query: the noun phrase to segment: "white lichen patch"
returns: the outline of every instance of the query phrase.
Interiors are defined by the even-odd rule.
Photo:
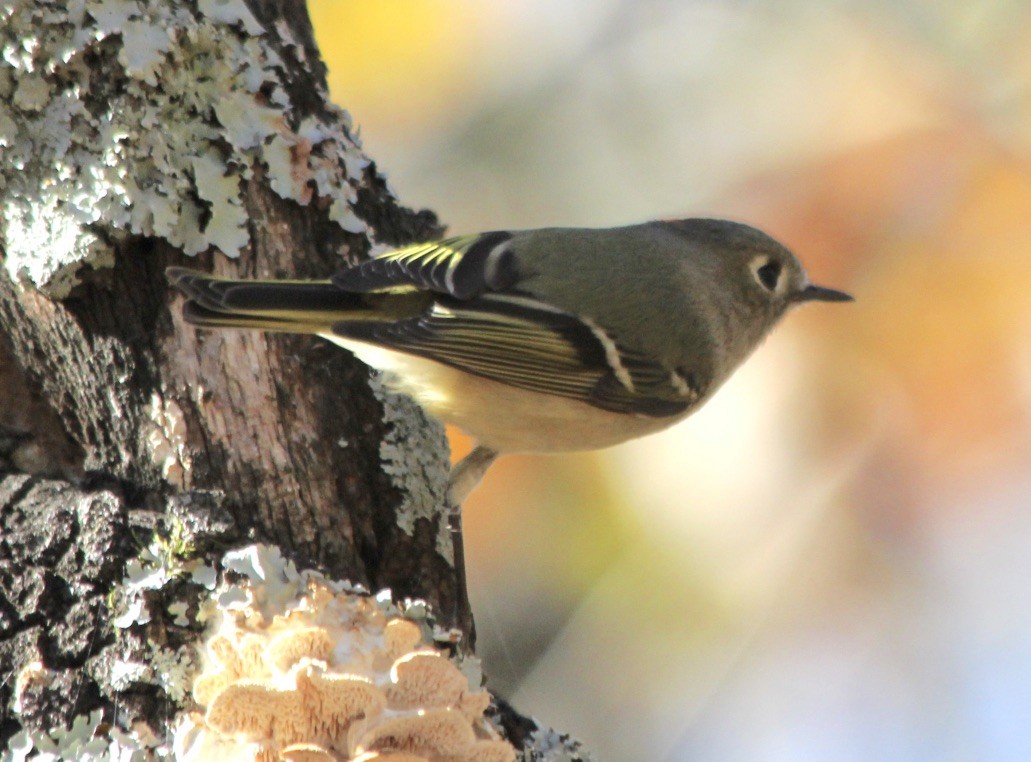
[[[174,651],[151,642],[144,656],[141,660],[116,660],[112,664],[108,679],[111,687],[117,691],[131,690],[142,684],[157,686],[174,702],[181,704],[190,692],[193,677],[196,672],[193,649],[189,647],[182,647]]]
[[[531,733],[522,752],[521,759],[525,762],[592,762],[594,756],[587,751],[578,740],[566,734],[562,734],[552,729],[538,725],[537,729]]]
[[[198,6],[202,14],[225,24],[239,24],[248,34],[259,35],[264,31],[261,26],[253,16],[243,0],[199,0]]]
[[[154,391],[144,413],[144,419],[148,424],[145,439],[152,461],[159,466],[163,477],[169,483],[180,487],[184,486],[192,464],[186,445],[187,428],[182,409],[172,398],[166,398]]]
[[[174,732],[174,751],[179,760],[234,759],[277,760],[312,759],[339,760],[392,758],[419,760],[455,760],[513,762],[516,752],[483,717],[490,700],[431,640],[425,603],[411,601],[396,606],[387,590],[373,597],[345,583],[332,582],[313,572],[299,572],[272,548],[253,546],[227,555],[223,565],[245,578],[235,583],[226,582],[212,595],[218,610],[203,650],[203,666],[193,682],[193,697],[203,710],[182,717]]]
[[[62,760],[87,760],[129,762],[144,762],[166,756],[157,747],[153,734],[145,725],[128,733],[103,721],[103,713],[99,709],[89,715],[76,717],[70,727],[52,729],[47,732],[36,732],[22,731],[12,738],[6,750],[0,756],[4,762],[24,762],[28,760],[39,760],[43,762]]]
[[[193,650],[182,646],[177,652],[151,644],[151,653],[149,661],[150,671],[150,681],[159,687],[176,703],[181,703],[189,693],[196,670],[193,660]]]
[[[125,691],[131,689],[135,684],[151,682],[149,665],[143,661],[117,660],[112,665],[108,678],[111,687],[117,691]]]
[[[76,272],[86,262],[97,268],[111,264],[110,241],[126,233],[160,237],[191,254],[215,247],[235,257],[249,242],[242,192],[255,164],[264,165],[273,191],[302,205],[317,195],[328,200],[330,217],[348,232],[367,232],[352,208],[368,161],[350,132],[348,115],[329,106],[325,119],[297,117],[286,93],[283,64],[271,38],[241,0],[202,0],[195,5],[158,0],[72,0],[58,3],[27,0],[0,2],[0,240],[6,253],[5,265],[13,277],[61,297],[74,285]]]
[[[184,601],[176,601],[166,607],[167,612],[173,617],[173,623],[177,626],[184,627],[189,625],[190,621],[187,616],[188,606]]]
[[[424,412],[409,396],[393,392],[383,383],[381,376],[373,375],[369,380],[371,389],[382,405],[384,413],[383,420],[389,426],[380,447],[380,455],[383,470],[402,494],[402,503],[398,510],[398,525],[410,536],[414,531],[416,521],[421,518],[437,524],[436,552],[453,565],[453,547],[446,512],[440,509],[446,505],[447,483],[450,468],[449,455],[443,426]]]
[[[114,628],[123,629],[147,625],[158,615],[149,593],[160,590],[171,582],[185,578],[210,590],[214,588],[215,572],[200,559],[189,557],[192,551],[191,538],[183,524],[175,523],[167,537],[155,536],[150,545],[142,550],[137,558],[129,561],[117,596],[118,606],[111,619]],[[140,683],[158,686],[175,702],[181,702],[189,692],[190,681],[195,670],[193,648],[181,647],[176,650],[151,642],[145,648],[113,660],[107,680],[115,690],[129,690]],[[189,605],[184,601],[172,601],[167,605],[164,617],[171,615],[176,626],[189,626]]]

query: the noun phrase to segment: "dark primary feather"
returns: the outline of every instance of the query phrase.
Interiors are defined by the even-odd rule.
[[[336,287],[329,281],[252,281],[215,278],[206,274],[184,268],[170,267],[166,272],[168,278],[193,301],[206,309],[219,312],[259,312],[265,314],[275,313],[320,312],[356,308],[356,299]]]
[[[183,313],[189,323],[206,327],[231,327],[303,333],[327,333],[332,324],[343,319],[361,320],[374,315],[378,318],[389,316],[401,319],[420,313],[432,302],[431,296],[415,292],[397,295],[357,294],[343,291],[330,281],[248,280],[220,279],[189,269],[172,267],[166,271],[170,280],[189,297]]]

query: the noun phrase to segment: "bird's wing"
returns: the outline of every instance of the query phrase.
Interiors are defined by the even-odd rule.
[[[362,293],[419,289],[449,295],[458,299],[468,299],[485,292],[502,290],[513,284],[517,277],[514,256],[508,244],[513,234],[503,231],[453,237],[435,242],[417,244],[386,252],[334,275],[331,282],[345,291]]]
[[[192,324],[209,327],[254,328],[264,330],[317,333],[338,320],[358,314],[363,307],[359,296],[341,291],[329,281],[243,280],[220,278],[187,268],[171,267],[166,270],[167,278],[189,297],[183,309],[184,318]]]
[[[431,359],[476,375],[526,390],[574,399],[605,410],[659,417],[680,415],[698,400],[696,391],[658,363],[620,348],[601,327],[526,296],[489,294],[469,300],[442,297],[423,315],[399,321],[341,321],[331,329],[337,335]]]

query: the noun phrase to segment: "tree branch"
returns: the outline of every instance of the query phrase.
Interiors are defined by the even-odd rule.
[[[229,547],[257,540],[274,543],[298,564],[337,578],[429,602],[440,625],[464,632],[456,650],[471,652],[474,640],[471,612],[456,579],[444,500],[449,459],[443,431],[409,400],[389,393],[351,356],[315,339],[242,332],[200,333],[185,325],[163,275],[166,266],[184,264],[228,276],[322,277],[382,246],[438,237],[443,231],[433,214],[401,208],[352,133],[348,115],[330,103],[306,8],[300,0],[85,0],[82,5],[20,0],[0,11],[0,96],[0,400],[10,407],[0,416],[0,747],[22,726],[39,731],[98,710],[119,728],[144,719],[160,732],[189,699],[157,661],[189,656],[201,632],[206,586],[183,569],[213,568]],[[502,724],[528,739],[532,725],[504,710]]]

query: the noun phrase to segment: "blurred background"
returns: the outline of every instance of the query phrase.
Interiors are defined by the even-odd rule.
[[[488,683],[545,723],[580,737],[604,760],[1028,760],[1031,748],[1031,3],[1024,1],[576,0],[309,0],[335,100],[351,112],[365,142],[404,204],[435,209],[454,233],[551,225],[607,226],[659,217],[718,215],[756,224],[792,247],[817,282],[853,292],[855,305],[811,305],[794,313],[704,410],[665,434],[592,455],[505,458],[465,509],[471,588]]]

